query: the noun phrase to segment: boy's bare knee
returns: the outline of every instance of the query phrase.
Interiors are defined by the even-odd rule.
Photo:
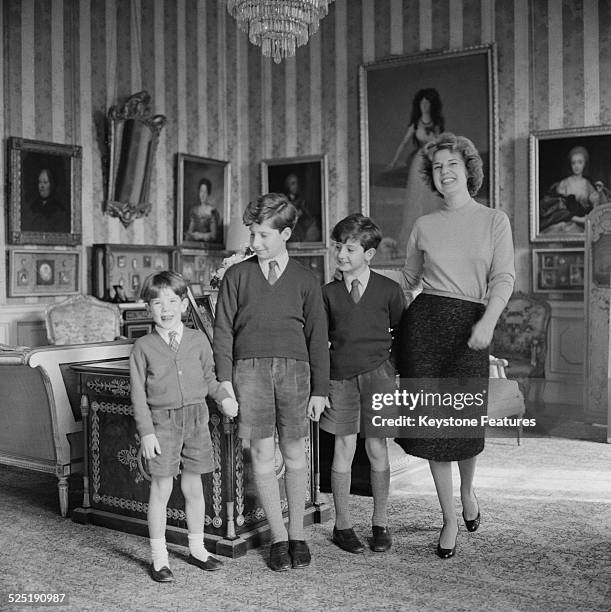
[[[171,494],[173,486],[173,477],[164,477],[152,476],[150,491],[150,499],[166,504]]]
[[[189,472],[183,472],[181,476],[181,490],[186,500],[187,499],[191,499],[203,495],[203,489],[201,475]]]
[[[365,442],[365,449],[371,465],[376,471],[381,471],[386,469],[389,465],[388,454],[388,450],[385,438],[367,438]]]
[[[280,440],[280,449],[287,467],[294,469],[299,469],[305,466],[305,438],[290,438]]]

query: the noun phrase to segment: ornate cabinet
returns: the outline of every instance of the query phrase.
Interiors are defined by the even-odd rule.
[[[143,535],[147,534],[146,516],[149,491],[149,477],[143,466],[139,451],[139,440],[130,403],[130,386],[128,360],[73,366],[78,375],[84,429],[86,433],[83,506],[73,512],[74,521],[88,522]],[[257,545],[267,526],[264,513],[256,499],[247,445],[236,434],[236,425],[218,411],[214,402],[209,401],[210,421],[209,425],[213,446],[215,468],[212,473],[203,475],[206,508],[205,525],[205,541],[208,548],[218,554],[235,557],[245,554],[247,548]],[[313,425],[307,446],[308,464],[305,523],[320,522],[328,518],[330,509],[319,501],[318,448],[317,426]],[[168,520],[167,541],[186,545],[187,535],[183,499],[177,479],[168,506]],[[286,511],[284,489],[284,464],[278,451],[276,467],[283,505]]]

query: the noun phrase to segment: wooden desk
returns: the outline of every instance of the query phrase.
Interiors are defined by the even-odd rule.
[[[140,446],[130,401],[130,386],[128,360],[74,365],[79,378],[84,435],[84,485],[83,506],[74,510],[73,519],[78,522],[95,524],[142,535],[149,535],[146,520],[149,491],[149,477],[143,467],[139,450]],[[205,543],[208,549],[221,555],[236,557],[245,554],[248,548],[258,545],[268,528],[264,513],[256,497],[247,443],[236,435],[236,425],[217,410],[215,402],[209,400],[210,426],[215,465],[214,472],[202,476],[205,495]],[[313,426],[306,447],[308,463],[305,524],[326,521],[330,516],[330,507],[319,500],[318,447],[318,430]],[[183,499],[177,478],[168,506],[167,541],[187,545],[187,533]],[[280,486],[283,509],[287,509],[284,487],[284,465],[281,455],[277,452],[276,470]]]

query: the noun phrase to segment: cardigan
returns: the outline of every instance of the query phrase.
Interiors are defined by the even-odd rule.
[[[169,409],[178,409],[192,404],[204,402],[208,394],[219,403],[230,396],[215,378],[211,346],[202,331],[185,327],[178,351],[174,352],[156,331],[137,339],[132,349],[130,358],[131,397],[138,432],[141,437],[155,432],[150,410]]]

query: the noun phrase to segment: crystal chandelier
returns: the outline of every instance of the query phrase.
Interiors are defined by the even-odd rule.
[[[280,63],[282,59],[296,54],[296,47],[305,45],[310,37],[318,30],[319,22],[328,12],[328,5],[334,0],[227,0],[227,10],[236,20],[239,28],[248,34],[250,42],[262,47],[262,52],[265,57],[272,57],[276,63]]]

